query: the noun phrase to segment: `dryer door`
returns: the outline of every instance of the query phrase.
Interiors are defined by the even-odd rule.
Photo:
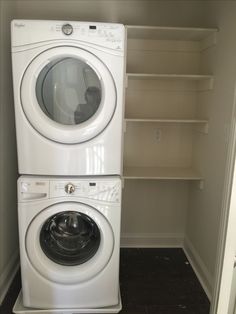
[[[116,107],[116,91],[112,75],[104,63],[88,51],[74,47],[63,46],[49,49],[42,53],[32,60],[25,72],[22,79],[21,90],[21,102],[23,110],[29,122],[40,134],[49,139],[61,143],[72,144],[81,143],[90,140],[104,130],[112,118]]]
[[[26,249],[28,257],[32,265],[42,276],[51,281],[67,284],[73,284],[89,280],[101,272],[109,261],[113,251],[114,243],[114,238],[111,226],[105,217],[94,208],[81,203],[71,202],[65,202],[53,205],[45,209],[34,218],[28,228],[25,241]]]

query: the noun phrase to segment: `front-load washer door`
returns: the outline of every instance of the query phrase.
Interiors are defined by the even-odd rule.
[[[111,120],[116,108],[116,88],[112,76],[110,72],[103,62],[90,52],[76,47],[63,46],[49,49],[40,54],[34,58],[27,68],[23,76],[21,86],[21,102],[22,108],[29,122],[40,134],[49,139],[60,143],[71,144],[81,143],[92,139],[104,130]]]
[[[98,211],[94,208],[81,203],[71,202],[64,202],[50,206],[39,213],[32,221],[27,229],[25,241],[26,250],[29,261],[38,273],[48,280],[64,284],[74,284],[86,281],[99,274],[108,263],[111,257],[114,246],[114,238],[112,229],[106,218]]]

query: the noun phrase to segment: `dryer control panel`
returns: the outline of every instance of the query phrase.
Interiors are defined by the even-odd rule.
[[[63,180],[59,179],[30,177],[25,176],[20,178],[18,182],[18,201],[28,201],[45,199],[66,197],[67,198],[73,198],[73,197],[89,199],[106,202],[115,203],[121,203],[121,192],[122,188],[121,183],[121,179],[117,177],[90,178],[86,178],[77,180],[73,178],[63,178]]]
[[[12,36],[12,47],[18,47],[32,44],[33,45],[45,44],[48,42],[52,41],[56,44],[55,40],[74,41],[78,41],[85,44],[98,46],[96,48],[102,47],[110,49],[119,53],[124,52],[125,34],[125,29],[124,25],[115,23],[82,22],[74,21],[59,21],[27,20],[13,20],[11,24]]]

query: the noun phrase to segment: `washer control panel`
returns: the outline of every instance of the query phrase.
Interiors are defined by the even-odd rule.
[[[50,197],[54,198],[55,197],[76,197],[87,198],[107,202],[114,202],[116,203],[121,201],[121,186],[120,182],[108,181],[86,180],[82,181],[68,180],[62,181],[50,181]]]
[[[24,176],[24,178],[20,178],[18,182],[18,201],[29,201],[53,198],[58,198],[62,197],[71,198],[76,197],[84,199],[92,199],[94,200],[112,203],[121,203],[121,189],[122,191],[121,181],[118,177],[104,178],[98,178],[94,179],[86,178],[87,179],[74,180],[74,178],[66,178],[63,180],[46,178],[48,179],[39,178],[35,177],[33,178]]]

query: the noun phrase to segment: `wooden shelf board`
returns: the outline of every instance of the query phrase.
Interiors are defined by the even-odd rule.
[[[198,81],[205,80],[211,80],[215,77],[212,75],[202,75],[176,74],[160,74],[136,73],[127,73],[127,78],[130,79],[153,79],[168,79],[187,80],[194,80]]]
[[[168,123],[184,123],[195,124],[208,123],[208,120],[198,119],[155,119],[149,118],[151,119],[146,118],[142,119],[132,118],[125,118],[125,121],[130,122],[144,123],[147,122],[147,123],[149,122]]]
[[[218,28],[198,28],[174,27],[152,26],[129,25],[128,25],[126,25],[128,38],[137,39],[171,40],[175,40],[200,41],[208,37],[213,34],[218,32]]]
[[[124,167],[124,172],[123,177],[126,179],[145,179],[166,180],[203,180],[203,179],[195,170],[191,168],[175,167]]]

